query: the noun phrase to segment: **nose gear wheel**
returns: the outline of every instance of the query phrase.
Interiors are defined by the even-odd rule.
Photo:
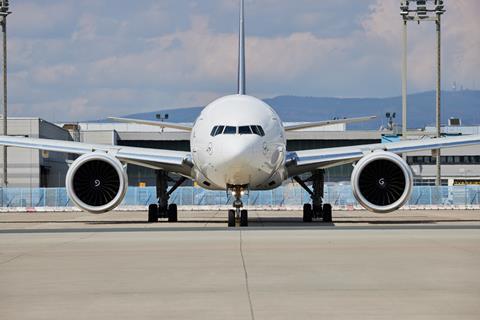
[[[248,227],[248,211],[243,209],[243,203],[241,198],[247,186],[231,186],[232,194],[235,198],[233,202],[234,209],[228,210],[228,227],[234,227],[238,225],[241,227]]]

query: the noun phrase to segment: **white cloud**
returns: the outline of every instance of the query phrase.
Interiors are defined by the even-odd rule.
[[[447,11],[442,20],[442,65],[444,76],[444,87],[449,88],[453,81],[462,82],[471,87],[480,73],[480,20],[477,16],[480,11],[480,2],[472,0],[458,0],[446,2]],[[409,84],[413,90],[430,90],[434,87],[435,75],[435,25],[431,22],[424,22],[419,25],[412,23],[408,23],[409,69]],[[372,12],[363,23],[367,37],[371,38],[370,42],[378,39],[385,45],[384,49],[390,54],[392,67],[400,73],[402,46],[402,23],[399,15],[398,0],[377,0],[372,7]]]
[[[11,6],[13,14],[8,17],[9,31],[15,35],[25,37],[35,37],[42,36],[49,33],[56,34],[64,32],[68,30],[68,26],[74,16],[74,12],[73,1],[11,1]]]
[[[178,32],[161,37],[149,40],[150,46],[143,52],[119,56],[115,55],[95,62],[90,66],[89,81],[96,84],[109,83],[117,87],[142,85],[140,84],[148,81],[148,86],[153,85],[170,87],[179,83],[190,90],[197,88],[212,88],[229,83],[228,87],[234,88],[236,84],[237,46],[238,40],[236,34],[215,34],[209,29],[207,20],[203,17],[194,17],[191,30]],[[340,39],[320,38],[310,33],[297,33],[284,37],[269,38],[265,37],[249,37],[247,43],[247,51],[248,77],[256,82],[273,83],[280,81],[292,81],[299,78],[304,73],[313,69],[321,70],[331,64],[330,60],[340,55],[353,45],[350,39]]]
[[[81,2],[53,0],[48,2],[16,1],[9,30],[10,98],[18,115],[38,114],[48,118],[63,116],[57,120],[89,119],[132,112],[132,106],[137,112],[204,104],[221,95],[234,92],[236,87],[237,47],[237,18],[238,2],[234,0],[176,1],[170,0],[133,2],[128,6],[114,6],[113,0]],[[283,94],[353,96],[382,96],[400,94],[401,22],[397,0],[370,0],[366,2],[301,0],[297,1],[270,0],[247,2],[247,72],[249,93],[265,96]],[[446,84],[454,80],[468,87],[475,81],[480,73],[480,25],[476,15],[480,10],[480,3],[474,0],[447,1],[447,12],[444,18],[444,80]],[[409,25],[410,91],[432,89],[434,84],[433,53],[434,46],[433,27],[413,25]]]
[[[43,84],[54,84],[64,80],[74,75],[76,71],[76,67],[72,65],[65,65],[57,65],[44,67],[40,67],[33,70],[32,75],[33,80],[38,83]]]
[[[72,35],[72,39],[73,41],[82,40],[93,40],[95,39],[97,35],[96,33],[97,29],[96,22],[98,18],[92,15],[88,14],[81,16],[76,29]]]

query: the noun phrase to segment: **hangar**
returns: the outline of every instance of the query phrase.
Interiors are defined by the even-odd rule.
[[[65,184],[65,176],[68,169],[68,161],[73,159],[71,155],[55,152],[42,151],[30,149],[12,148],[8,148],[7,161],[8,177],[7,175],[8,186],[13,188],[18,187],[28,187],[32,188],[43,187],[63,187]],[[7,126],[9,135],[14,136],[21,136],[35,138],[40,138],[66,140],[73,140],[69,131],[57,125],[39,118],[13,118],[8,118]],[[3,153],[0,151],[0,176],[3,185]],[[0,127],[3,131],[3,123],[0,122]]]

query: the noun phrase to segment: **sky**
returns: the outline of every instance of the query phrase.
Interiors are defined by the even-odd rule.
[[[238,0],[139,0],[135,1],[113,0],[46,0],[42,1],[10,0],[12,14],[8,18],[9,116],[36,116],[52,121],[78,121],[167,109],[205,105],[223,95],[236,93]],[[247,93],[262,98],[284,95],[349,97],[376,97],[397,96],[401,94],[402,21],[399,12],[399,0],[246,0],[247,66]],[[451,89],[454,81],[458,88],[480,89],[480,0],[447,0],[442,25],[443,89]],[[433,23],[409,23],[409,92],[432,90],[435,85],[435,28]]]

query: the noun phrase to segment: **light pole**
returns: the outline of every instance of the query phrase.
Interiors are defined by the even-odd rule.
[[[400,9],[400,13],[403,19],[403,33],[402,90],[402,130],[404,140],[407,134],[407,21],[414,21],[419,23],[423,21],[434,21],[436,25],[436,114],[436,136],[438,139],[441,135],[441,17],[445,12],[444,0],[409,0],[407,1],[401,1]],[[436,159],[436,185],[441,186],[441,156],[440,149],[434,151]]]
[[[11,13],[9,10],[9,0],[0,0],[0,16],[2,17],[1,24],[3,36],[3,135],[8,135],[7,126],[7,35],[7,16]],[[3,148],[3,186],[7,187],[8,183],[7,174],[7,148],[5,145]]]
[[[156,119],[162,121],[160,122],[164,122],[164,121],[169,119],[169,114],[164,114],[162,117],[162,114],[156,114]],[[164,131],[164,127],[162,127],[162,132],[161,130],[162,134]]]
[[[386,113],[387,123],[387,129],[393,132],[395,128],[395,126],[394,119],[396,118],[396,114],[395,112],[391,113],[392,112],[388,112]]]

